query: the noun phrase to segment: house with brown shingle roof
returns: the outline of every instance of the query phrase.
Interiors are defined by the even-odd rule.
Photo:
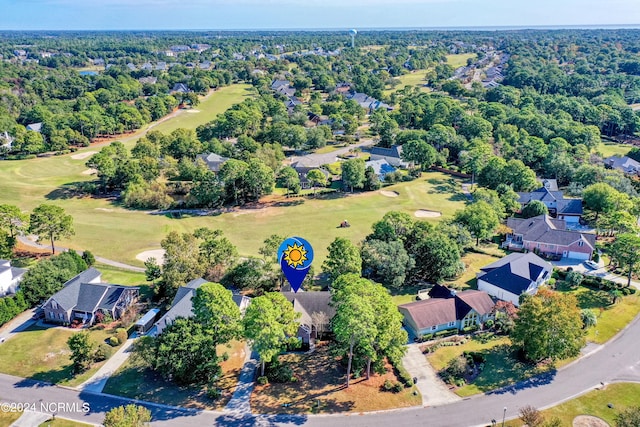
[[[292,292],[284,291],[282,293],[288,301],[292,303],[294,311],[301,314],[298,320],[300,324],[297,336],[302,339],[303,343],[308,344],[312,339],[318,338],[318,332],[313,317],[315,313],[323,313],[326,315],[327,323],[323,325],[323,331],[330,331],[330,321],[336,314],[335,308],[330,305],[331,299],[331,294],[329,291],[307,292],[302,291],[298,292]]]
[[[482,324],[493,316],[492,312],[495,304],[489,295],[485,292],[473,290],[458,292],[450,290],[449,294],[445,293],[440,297],[423,300],[401,305],[398,308],[404,319],[403,323],[415,337],[450,329],[456,329],[461,330],[467,327]]]

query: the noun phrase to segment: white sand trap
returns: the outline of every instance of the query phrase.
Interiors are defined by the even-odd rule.
[[[574,427],[609,427],[610,425],[605,421],[597,417],[593,416],[583,415],[575,417],[572,423]]]
[[[200,110],[194,109],[185,109],[187,110],[182,110],[188,113],[200,113]]]
[[[95,210],[97,210],[107,212],[111,212],[115,211],[113,209],[105,208],[95,208]]]
[[[164,261],[165,250],[163,249],[157,249],[153,250],[150,250],[142,252],[137,255],[136,254],[136,259],[140,260],[141,261],[146,261],[150,258],[155,258],[158,264],[162,265]]]
[[[97,170],[92,168],[88,169],[87,169],[80,174],[84,175],[92,175],[97,173]]]
[[[417,217],[422,218],[433,218],[442,216],[441,212],[422,209],[415,211],[414,215]]]
[[[399,193],[395,191],[387,191],[383,190],[379,192],[381,193],[380,194],[387,197],[398,197],[399,195]]]
[[[82,160],[96,153],[96,151],[88,151],[86,152],[80,153],[72,155],[71,158],[71,159],[78,160]]]

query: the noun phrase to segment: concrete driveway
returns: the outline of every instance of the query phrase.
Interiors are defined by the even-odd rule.
[[[448,387],[439,377],[427,360],[426,356],[421,352],[418,343],[407,345],[407,352],[402,361],[405,368],[413,378],[417,378],[416,386],[422,395],[422,402],[423,406],[433,406],[451,403],[461,400],[461,398],[450,391]]]
[[[601,260],[598,264],[600,268],[596,269],[592,269],[586,266],[582,260],[566,259],[559,261],[552,261],[551,263],[556,267],[563,269],[570,267],[574,270],[588,276],[597,276],[610,281],[621,284],[626,286],[627,282],[627,277],[614,274],[608,271]],[[640,290],[640,282],[632,280],[630,285]]]

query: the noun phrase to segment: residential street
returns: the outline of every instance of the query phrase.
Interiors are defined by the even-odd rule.
[[[640,318],[636,318],[623,332],[597,351],[558,371],[490,394],[466,399],[447,405],[363,414],[312,416],[255,416],[244,414],[189,410],[145,403],[152,410],[154,426],[173,426],[210,425],[246,427],[259,426],[333,426],[337,425],[367,427],[373,426],[396,427],[423,425],[438,427],[452,427],[490,425],[491,419],[501,420],[505,406],[507,419],[517,417],[519,408],[525,405],[532,405],[540,409],[554,405],[599,386],[601,382],[640,381],[640,348],[637,344],[640,339]],[[128,399],[67,389],[5,375],[0,375],[0,402],[32,403],[39,406],[40,402],[68,404],[80,409],[83,403],[88,403],[91,409],[87,415],[80,410],[67,410],[61,406],[58,415],[90,423],[99,423],[103,420],[104,412],[115,406],[130,403]]]

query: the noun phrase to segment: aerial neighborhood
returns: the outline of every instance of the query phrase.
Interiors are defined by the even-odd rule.
[[[269,419],[273,424],[350,425],[356,413],[362,425],[410,424],[422,416],[426,425],[630,426],[640,417],[637,343],[640,278],[640,31],[633,29],[513,30],[507,31],[439,31],[179,32],[4,33],[0,40],[0,361],[0,397],[17,401],[27,384],[35,384],[29,398],[45,393],[92,407],[82,417],[66,406],[57,412],[24,407],[0,415],[0,425],[43,425],[64,420],[72,425],[255,425]],[[19,424],[34,415],[37,424]]]

